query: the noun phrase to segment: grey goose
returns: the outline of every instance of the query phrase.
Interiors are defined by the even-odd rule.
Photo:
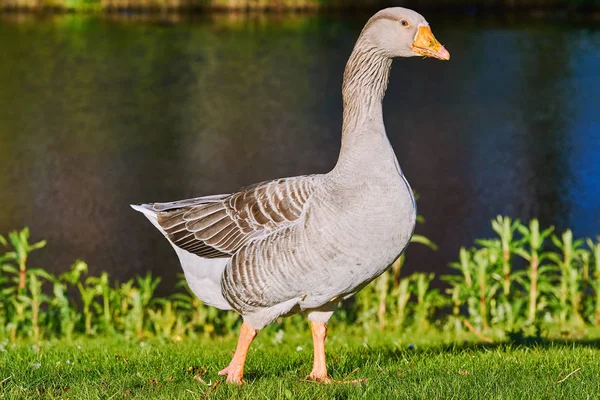
[[[154,203],[131,206],[144,214],[169,241],[179,257],[189,288],[205,303],[223,310],[234,310],[242,316],[243,321],[236,351],[231,362],[220,374],[227,375],[227,382],[241,384],[248,349],[257,332],[281,316],[304,312],[310,322],[314,345],[314,363],[310,378],[322,382],[329,382],[325,361],[326,324],[339,302],[353,295],[384,272],[402,253],[409,242],[415,227],[416,209],[412,191],[400,168],[384,127],[382,104],[393,58],[420,56],[449,60],[450,54],[434,37],[426,20],[414,11],[400,7],[380,10],[365,25],[346,65],[343,81],[343,119],[341,149],[336,166],[328,173],[278,179],[249,186],[235,193],[202,197],[166,203]]]

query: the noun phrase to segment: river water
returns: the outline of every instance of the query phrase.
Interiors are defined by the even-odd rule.
[[[141,17],[102,18],[72,15],[44,17],[4,15],[0,19],[0,233],[29,225],[34,239],[48,238],[48,248],[31,257],[30,265],[63,272],[77,258],[87,261],[93,274],[106,269],[119,280],[149,271],[163,276],[169,291],[180,269],[171,247],[143,217],[129,208],[130,203],[173,200],[231,191],[258,181],[301,174],[327,172],[335,163],[339,148],[341,119],[340,87],[344,66],[356,38],[368,16],[206,16],[145,20]],[[436,36],[453,54],[450,63],[418,58],[395,61],[384,106],[387,131],[405,175],[419,195],[419,212],[427,221],[416,229],[440,245],[436,253],[414,244],[408,251],[407,272],[419,270],[445,273],[462,245],[470,245],[475,238],[493,234],[489,221],[499,213],[527,220],[538,216],[543,226],[553,224],[559,229],[573,228],[576,236],[600,235],[600,27],[584,21],[431,15],[428,19]]]

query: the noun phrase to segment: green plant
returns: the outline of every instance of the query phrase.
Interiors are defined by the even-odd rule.
[[[85,333],[87,335],[93,335],[93,328],[92,319],[94,316],[92,307],[95,297],[100,294],[98,288],[94,283],[94,277],[88,277],[85,281],[81,282],[81,281],[76,282],[76,287],[78,288],[83,304],[83,309],[82,311],[84,319]],[[87,264],[80,262],[79,263],[81,269],[85,268],[87,272]]]
[[[173,329],[177,321],[176,310],[173,302],[165,299],[160,299],[155,302],[161,306],[157,309],[149,309],[148,312],[149,317],[154,327],[154,331],[156,334],[168,339],[172,337]]]
[[[402,278],[395,289],[392,296],[396,298],[396,311],[395,324],[396,328],[401,328],[404,324],[407,312],[407,305],[411,295],[409,288],[411,278]]]
[[[492,221],[492,228],[498,235],[500,239],[499,245],[499,249],[501,253],[502,277],[501,280],[504,295],[509,297],[511,288],[511,272],[512,266],[511,259],[516,250],[520,249],[521,241],[513,241],[515,231],[521,225],[519,220],[512,221],[509,217],[496,216],[498,217]],[[497,247],[496,242],[488,242],[494,244],[489,248]],[[480,241],[480,243],[484,243],[484,241]]]
[[[100,277],[90,277],[89,280],[91,286],[95,285],[95,289],[96,293],[102,297],[102,311],[104,331],[108,333],[114,333],[114,329],[112,316],[111,309],[111,297],[114,293],[110,287],[109,282],[108,272],[103,272]]]
[[[49,316],[49,327],[50,331],[60,336],[65,337],[67,341],[71,341],[77,322],[80,320],[81,316],[76,310],[69,300],[67,288],[67,284],[60,279],[53,278],[52,281],[53,285],[52,298],[50,299]]]
[[[35,250],[43,248],[46,244],[45,240],[32,244],[29,243],[29,228],[25,228],[20,231],[14,231],[9,233],[8,240],[13,247],[13,251],[5,253],[3,257],[4,261],[10,260],[16,262],[19,269],[19,274],[18,289],[21,294],[24,291],[26,286],[26,280],[27,262],[29,253]],[[7,243],[6,239],[2,238],[2,242],[5,246]]]
[[[552,233],[553,227],[540,231],[538,219],[532,219],[528,226],[522,225],[518,225],[519,232],[523,235],[524,241],[528,246],[528,248],[516,248],[514,252],[529,262],[529,281],[522,279],[521,284],[527,287],[529,295],[528,310],[528,320],[531,324],[535,319],[538,308],[538,301],[540,290],[545,291],[549,291],[552,287],[539,288],[539,277],[552,269],[551,268],[542,266],[543,262],[548,258],[548,254],[543,253],[543,246],[545,241]]]
[[[6,327],[5,331],[10,331],[10,336],[15,339],[18,331],[26,328],[28,312],[31,313],[29,322],[33,325],[33,338],[39,338],[39,307],[42,300],[41,293],[41,283],[38,279],[41,269],[28,274],[27,267],[27,262],[30,252],[44,247],[47,242],[41,241],[33,244],[29,244],[29,229],[25,228],[20,231],[9,232],[8,239],[0,235],[0,245],[13,248],[0,256],[0,266],[2,273],[8,275],[2,280],[6,285],[3,289],[4,305],[1,311]],[[27,279],[28,275],[33,280],[27,288]]]
[[[412,276],[415,287],[416,303],[414,313],[414,325],[416,330],[422,332],[426,331],[430,326],[429,318],[432,317],[436,309],[446,304],[445,300],[437,289],[430,289],[430,285],[434,278],[434,274],[417,273]]]
[[[595,295],[595,306],[593,309],[593,316],[592,321],[596,326],[600,326],[600,236],[597,238],[595,243],[590,239],[587,240],[587,244],[591,252],[594,267],[593,274],[592,282],[593,292]]]
[[[556,235],[552,235],[551,240],[561,253],[553,252],[548,253],[549,259],[554,262],[560,272],[560,287],[554,292],[559,302],[558,306],[559,310],[559,321],[561,325],[566,324],[569,314],[572,321],[578,324],[582,322],[582,318],[579,311],[580,302],[579,285],[580,281],[579,272],[577,265],[584,250],[581,248],[584,242],[583,240],[574,240],[573,235],[571,230],[566,230],[559,239]]]

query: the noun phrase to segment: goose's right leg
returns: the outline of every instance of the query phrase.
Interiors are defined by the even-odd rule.
[[[235,353],[229,365],[224,369],[219,372],[219,375],[227,375],[226,381],[229,383],[234,383],[240,386],[243,382],[243,375],[245,363],[249,348],[258,331],[244,322],[241,327],[239,339]]]

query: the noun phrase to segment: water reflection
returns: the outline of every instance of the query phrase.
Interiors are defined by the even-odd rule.
[[[341,120],[340,84],[344,65],[366,16],[340,17],[246,17],[220,15],[195,19],[149,21],[100,19],[78,16],[63,16],[40,20],[14,17],[0,19],[0,45],[4,55],[0,74],[0,233],[29,224],[34,235],[49,239],[49,249],[32,260],[37,265],[61,272],[77,257],[89,261],[93,273],[108,269],[121,279],[150,269],[172,282],[179,268],[168,244],[142,218],[127,207],[132,202],[169,200],[231,191],[243,185],[276,177],[328,171],[337,159]],[[452,51],[450,63],[414,59],[395,62],[384,108],[388,133],[406,175],[420,195],[419,209],[428,222],[418,230],[441,245],[436,255],[415,246],[410,249],[408,268],[443,272],[460,245],[468,244],[477,236],[490,234],[489,220],[498,213],[524,218],[539,216],[545,224],[573,227],[577,236],[600,234],[599,176],[600,138],[600,79],[596,70],[600,60],[600,30],[589,26],[434,16],[429,19],[438,38]]]

